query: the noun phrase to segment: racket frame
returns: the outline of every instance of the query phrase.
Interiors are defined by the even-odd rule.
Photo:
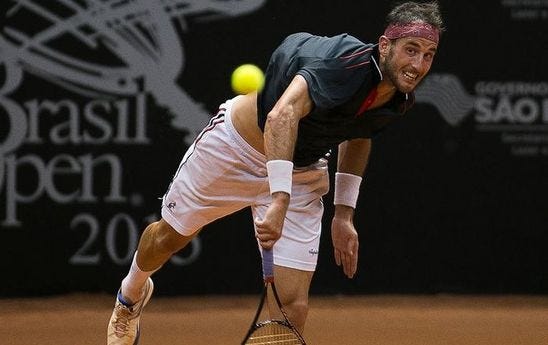
[[[289,328],[294,333],[301,343],[302,345],[306,345],[306,342],[300,333],[289,320],[287,315],[283,307],[275,286],[274,280],[273,263],[273,253],[272,249],[269,250],[262,248],[262,262],[264,286],[260,301],[255,315],[251,325],[241,345],[244,345],[254,331],[269,324],[275,323]],[[263,309],[264,304],[268,294],[268,289],[270,285],[277,306],[285,320],[269,319],[261,322],[257,322]]]

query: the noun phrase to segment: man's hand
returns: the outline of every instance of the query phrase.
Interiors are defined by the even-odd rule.
[[[353,278],[357,270],[358,254],[359,243],[358,234],[353,224],[351,217],[339,217],[335,216],[332,221],[331,233],[332,237],[332,241],[334,248],[334,253],[336,264],[340,267],[342,263],[344,274],[349,278]]]
[[[289,203],[289,194],[282,192],[277,192],[272,195],[273,200],[266,212],[264,219],[255,218],[256,236],[261,246],[266,249],[271,249],[275,243],[281,236],[285,217]]]

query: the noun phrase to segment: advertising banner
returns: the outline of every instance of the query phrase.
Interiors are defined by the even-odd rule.
[[[222,102],[235,95],[230,88],[230,73],[239,65],[250,62],[264,69],[271,53],[289,33],[304,31],[326,36],[347,32],[367,42],[376,42],[384,29],[384,18],[391,4],[359,1],[289,0],[7,0],[4,6],[0,45],[0,268],[3,277],[0,296],[35,295],[81,291],[115,291],[127,271],[143,228],[160,217],[160,202],[185,151]],[[439,292],[493,292],[548,293],[548,126],[548,65],[546,61],[548,0],[492,0],[479,2],[440,1],[446,25],[432,70],[417,90],[415,106],[405,118],[374,140],[370,163],[361,190],[355,222],[361,238],[359,271],[355,280],[347,280],[334,262],[330,237],[331,195],[327,195],[319,264],[312,289],[314,293]],[[207,226],[184,251],[174,256],[156,276],[158,294],[247,293],[260,289],[260,265],[249,210],[245,210]]]

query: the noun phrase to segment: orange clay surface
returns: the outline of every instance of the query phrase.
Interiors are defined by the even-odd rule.
[[[355,344],[394,345],[535,345],[548,344],[548,296],[399,296],[370,295],[358,297],[341,296],[335,297],[313,296],[305,336],[310,345],[351,345]],[[104,295],[84,295],[80,294],[33,299],[0,299],[0,345],[89,345],[106,344],[106,328],[115,297]],[[258,296],[203,297],[153,298],[142,316],[142,335],[140,345],[192,345],[239,344],[249,325],[254,314]]]

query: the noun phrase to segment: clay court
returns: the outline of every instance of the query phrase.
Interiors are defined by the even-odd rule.
[[[310,345],[354,344],[395,345],[539,345],[548,343],[548,297],[522,296],[396,296],[326,297],[314,296],[311,301],[311,310],[305,336]],[[90,345],[105,344],[106,325],[111,312],[112,296],[83,294],[36,299],[10,299],[0,300],[0,345]],[[258,296],[232,296],[228,297],[208,297],[154,298],[143,316],[141,345],[173,345],[238,344],[247,329],[255,310]]]

